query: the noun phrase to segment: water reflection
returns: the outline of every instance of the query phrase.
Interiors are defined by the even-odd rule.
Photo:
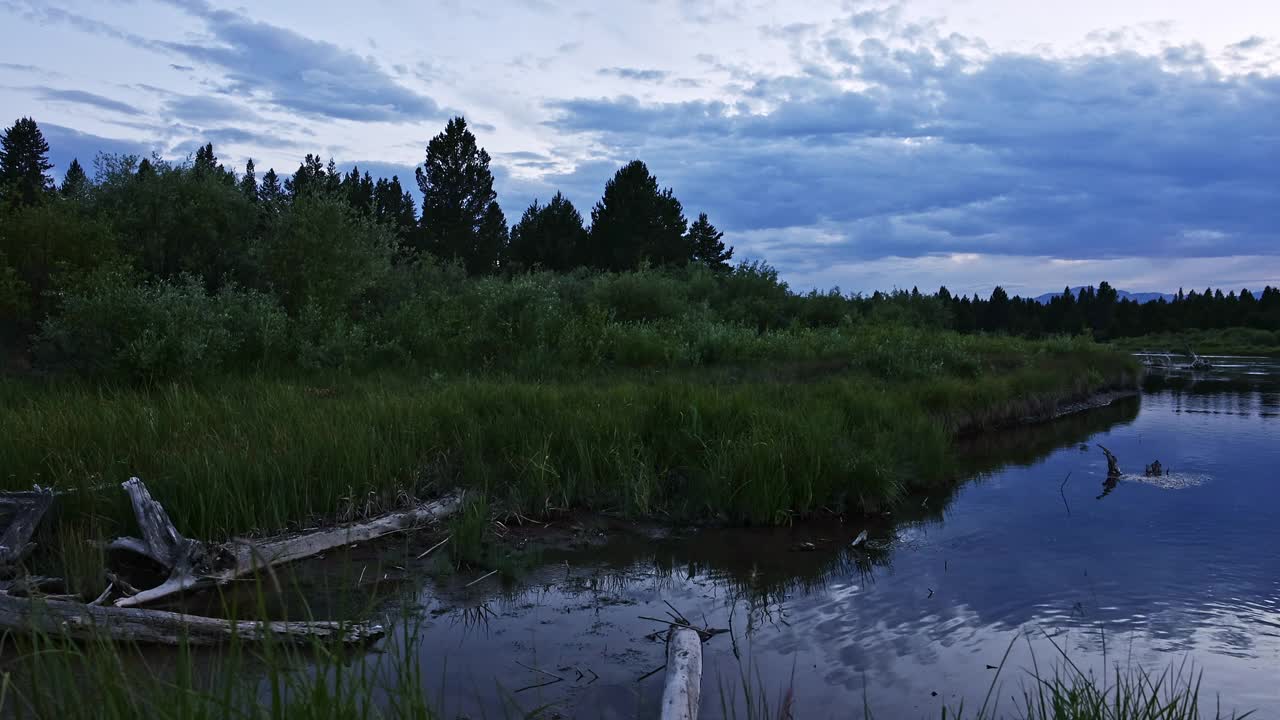
[[[934,717],[943,703],[980,702],[1011,639],[1013,667],[1051,661],[1061,647],[1080,666],[1097,670],[1119,661],[1161,668],[1189,657],[1205,669],[1204,687],[1223,693],[1224,705],[1280,712],[1272,674],[1280,653],[1280,573],[1272,508],[1280,506],[1280,489],[1269,474],[1280,458],[1275,435],[1278,386],[1253,363],[1238,378],[1223,372],[1208,376],[1151,378],[1144,397],[1040,427],[969,439],[965,462],[975,481],[918,497],[895,514],[870,521],[866,546],[848,546],[862,524],[815,526],[786,530],[708,531],[664,539],[620,536],[603,548],[547,559],[572,565],[582,578],[566,584],[560,576],[532,594],[515,591],[500,614],[508,638],[478,649],[440,639],[429,652],[455,649],[461,682],[468,672],[492,672],[493,657],[540,658],[591,665],[602,679],[588,688],[553,686],[535,698],[575,714],[625,717],[652,714],[659,677],[639,678],[661,662],[662,648],[640,616],[661,617],[665,600],[710,626],[733,626],[735,642],[718,638],[707,644],[707,693],[738,687],[744,666],[758,670],[751,683],[776,698],[791,689],[804,717],[857,717],[865,692],[882,717]],[[1097,442],[1109,447],[1131,474],[1111,476]],[[1140,469],[1158,459],[1173,474],[1146,479]],[[452,696],[460,708],[484,709],[485,699]]]
[[[393,634],[390,651],[418,653],[428,684],[439,688],[446,715],[501,716],[536,707],[575,718],[656,716],[664,649],[654,621],[673,607],[702,626],[733,629],[707,643],[704,717],[719,717],[721,688],[732,700],[746,672],[754,689],[777,700],[792,691],[800,717],[859,717],[865,695],[880,717],[936,717],[943,704],[980,704],[1007,649],[1012,669],[1053,661],[1060,649],[1085,669],[1133,662],[1156,670],[1189,658],[1205,671],[1204,688],[1222,694],[1224,707],[1258,708],[1264,717],[1280,715],[1273,670],[1280,659],[1280,566],[1274,508],[1280,507],[1280,487],[1273,474],[1280,461],[1280,385],[1266,364],[1249,361],[1198,375],[1176,373],[1148,378],[1144,396],[1058,422],[968,439],[964,448],[965,483],[938,488],[879,518],[780,529],[716,530],[669,534],[609,525],[587,550],[549,546],[517,585],[488,584],[464,589],[466,578],[423,579],[428,566],[390,557],[351,557],[352,573],[407,579],[386,605],[415,605],[420,631],[408,642]],[[318,585],[351,586],[318,576],[307,591],[309,603],[326,603]],[[1098,443],[1112,450],[1123,473],[1111,475]],[[1156,459],[1171,473],[1147,478],[1140,470]],[[1019,675],[1013,672],[1003,696],[1016,690]],[[870,539],[854,547],[853,540],[864,529]]]

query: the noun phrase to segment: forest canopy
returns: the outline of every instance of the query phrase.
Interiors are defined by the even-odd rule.
[[[1139,303],[1121,297],[1107,282],[1040,302],[1011,296],[999,286],[987,297],[905,291],[860,295],[833,290],[796,293],[764,262],[732,264],[735,251],[705,212],[690,222],[682,202],[638,159],[620,167],[586,215],[561,193],[531,203],[510,227],[494,185],[489,154],[459,116],[429,142],[411,188],[398,177],[378,178],[308,153],[292,173],[227,167],[208,143],[185,161],[102,154],[92,160],[92,175],[76,158],[55,184],[45,139],[34,119],[22,117],[0,134],[0,336],[8,363],[72,369],[83,373],[150,376],[263,366],[355,367],[401,363],[444,363],[456,355],[471,366],[510,363],[509,355],[536,347],[572,345],[591,363],[682,363],[697,354],[687,348],[741,332],[830,329],[871,322],[1032,337],[1089,334],[1102,340],[1192,330],[1247,329],[1258,346],[1280,346],[1280,289],[1179,291],[1172,301]]]

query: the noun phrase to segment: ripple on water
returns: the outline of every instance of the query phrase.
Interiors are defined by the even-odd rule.
[[[1158,476],[1136,475],[1123,475],[1121,480],[1140,483],[1165,490],[1181,490],[1201,486],[1211,481],[1211,476],[1201,473],[1172,472]]]

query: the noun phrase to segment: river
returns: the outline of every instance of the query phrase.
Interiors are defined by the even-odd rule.
[[[542,551],[513,585],[491,578],[466,588],[480,573],[422,579],[430,562],[353,555],[349,567],[398,583],[397,603],[411,606],[418,632],[410,643],[391,633],[392,652],[416,652],[423,677],[448,717],[514,717],[539,707],[542,717],[655,717],[662,680],[663,647],[656,621],[673,608],[698,625],[730,630],[706,642],[703,717],[747,716],[744,691],[774,707],[790,697],[797,717],[861,717],[865,701],[880,718],[938,717],[941,707],[979,708],[994,682],[1006,710],[1034,662],[1045,668],[1068,658],[1085,672],[1138,666],[1157,672],[1182,664],[1203,674],[1203,702],[1280,717],[1280,481],[1280,365],[1259,359],[1217,358],[1212,372],[1164,371],[1148,376],[1142,396],[1049,423],[972,439],[964,447],[969,479],[880,518],[811,524],[789,529],[670,531],[586,519],[554,531],[512,531]],[[320,587],[334,584],[300,569],[297,578],[316,610],[327,611]],[[1110,484],[1100,444],[1115,452],[1125,476]],[[1158,459],[1167,473],[1147,478],[1143,467]],[[854,548],[853,539],[865,528],[870,539]]]

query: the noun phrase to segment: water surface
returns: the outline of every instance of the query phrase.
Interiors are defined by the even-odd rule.
[[[1082,669],[1100,671],[1115,664],[1161,670],[1187,660],[1203,671],[1210,702],[1219,693],[1224,706],[1280,718],[1280,516],[1280,367],[1269,361],[1217,357],[1212,373],[1171,371],[1149,378],[1143,396],[1040,426],[972,439],[965,449],[973,478],[885,517],[780,530],[706,530],[684,534],[591,523],[567,530],[581,548],[553,544],[513,587],[492,579],[464,589],[479,574],[423,580],[427,561],[396,565],[384,555],[373,574],[401,580],[422,623],[406,650],[422,659],[423,681],[436,688],[448,715],[504,717],[537,708],[547,717],[655,717],[662,679],[663,645],[655,631],[672,606],[699,625],[733,630],[706,643],[703,717],[722,717],[721,696],[741,709],[744,672],[751,690],[775,704],[792,695],[798,717],[861,717],[864,700],[882,717],[937,717],[941,706],[979,707],[1007,650],[998,696],[1008,705],[1034,661],[1051,666],[1061,651]],[[1126,474],[1118,483],[1106,483],[1106,464],[1098,443],[1114,452]],[[1168,475],[1143,477],[1143,467],[1158,459]],[[856,549],[849,542],[864,528],[872,539]]]

